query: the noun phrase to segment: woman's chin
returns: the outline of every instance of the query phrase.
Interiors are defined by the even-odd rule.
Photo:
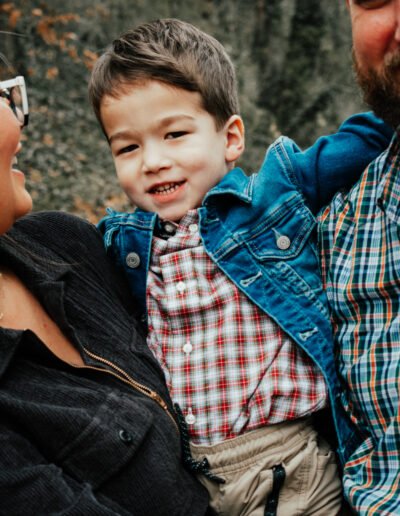
[[[31,212],[33,207],[33,203],[32,198],[28,191],[24,189],[24,190],[19,197],[17,202],[15,216],[15,220],[16,220],[26,215],[30,212]]]

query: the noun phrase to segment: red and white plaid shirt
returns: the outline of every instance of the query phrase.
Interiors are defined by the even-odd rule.
[[[279,326],[246,297],[206,254],[199,235],[197,210],[190,210],[177,226],[170,222],[165,223],[175,234],[167,239],[153,236],[152,254],[147,286],[148,322],[149,326],[148,345],[162,366],[173,401],[179,404],[187,421],[191,440],[196,444],[214,444],[266,425],[292,420],[313,413],[326,405],[327,399],[326,385],[322,375],[306,354],[283,332]]]

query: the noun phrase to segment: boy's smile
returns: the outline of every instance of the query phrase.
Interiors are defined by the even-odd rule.
[[[122,86],[122,94],[117,97],[106,96],[101,103],[101,115],[104,128],[110,143],[118,178],[121,185],[133,203],[146,211],[157,212],[162,219],[178,221],[191,209],[199,207],[206,193],[219,182],[232,167],[244,149],[242,121],[238,115],[232,115],[223,127],[218,130],[214,118],[202,107],[200,94],[171,86],[152,80],[130,86]]]

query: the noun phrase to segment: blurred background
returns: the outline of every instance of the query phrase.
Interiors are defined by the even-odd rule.
[[[27,182],[34,199],[35,209],[62,209],[79,214],[95,222],[104,214],[105,205],[119,209],[130,209],[126,199],[118,187],[107,143],[98,127],[87,101],[87,82],[90,71],[97,57],[117,34],[142,22],[161,17],[176,17],[191,22],[219,39],[226,47],[237,68],[242,115],[246,126],[246,151],[239,164],[248,173],[256,171],[261,163],[267,146],[280,134],[288,135],[304,147],[309,145],[320,135],[334,131],[346,116],[363,108],[359,92],[354,83],[351,61],[351,33],[344,0],[153,0],[110,0],[97,3],[92,0],[21,0],[0,3],[0,53],[9,61],[9,66],[1,65],[0,75],[3,79],[16,73],[26,76],[31,109],[30,124],[24,133],[26,142],[19,158],[19,166],[27,175]]]

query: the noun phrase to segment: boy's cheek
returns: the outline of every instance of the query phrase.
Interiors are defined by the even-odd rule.
[[[130,175],[124,172],[126,171],[122,171],[117,168],[116,173],[117,171],[117,178],[119,182],[120,185],[127,194],[129,189],[129,192],[132,188],[133,179],[128,176]]]

